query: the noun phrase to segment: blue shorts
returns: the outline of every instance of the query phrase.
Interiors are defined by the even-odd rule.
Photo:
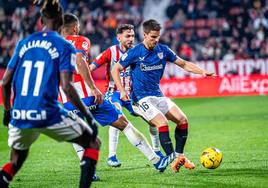
[[[136,116],[138,115],[134,112],[134,111],[132,107],[131,101],[124,101],[120,99],[120,93],[119,91],[111,92],[109,92],[109,91],[105,93],[105,100],[109,100],[113,103],[118,103],[123,107],[127,109],[131,115]]]
[[[94,104],[94,97],[89,97],[87,98],[83,98],[82,100],[91,112],[94,117],[98,123],[102,126],[110,125],[116,121],[117,121],[120,115],[122,115],[122,112],[115,107],[111,102],[107,100],[103,100],[103,103],[99,105]],[[70,111],[72,111],[80,116],[82,116],[81,114],[71,102],[66,102],[68,103],[64,103],[64,108],[65,108]]]

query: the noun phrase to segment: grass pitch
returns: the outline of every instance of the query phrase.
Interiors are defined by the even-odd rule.
[[[108,127],[99,129],[102,142],[101,155],[97,170],[97,174],[101,177],[101,181],[92,183],[92,187],[124,188],[128,187],[135,188],[196,187],[268,187],[268,97],[264,96],[258,96],[254,97],[239,97],[217,98],[191,99],[175,99],[174,101],[179,105],[189,118],[190,125],[189,135],[185,150],[186,155],[196,164],[196,169],[191,171],[183,169],[178,173],[173,173],[169,168],[163,173],[158,173],[141,153],[129,143],[123,134],[120,134],[118,150],[118,157],[122,163],[121,168],[111,168],[106,165],[106,160],[108,152]],[[42,135],[38,141],[34,143],[31,149],[29,157],[21,170],[14,179],[10,187],[29,188],[69,188],[78,187],[79,171],[79,162],[71,145],[66,143],[60,144]],[[223,161],[221,165],[218,169],[212,170],[205,169],[199,162],[199,157],[203,149],[209,147],[217,147],[223,152]],[[9,158],[9,150],[7,144],[7,129],[0,125],[0,165],[2,166]],[[150,140],[148,130],[148,126],[139,118],[134,118],[127,115],[130,121]],[[173,134],[175,126],[171,124],[170,128],[173,141]],[[0,115],[2,121],[2,112]]]

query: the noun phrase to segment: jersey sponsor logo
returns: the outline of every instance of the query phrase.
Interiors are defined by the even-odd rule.
[[[146,64],[141,63],[140,65],[140,69],[143,71],[147,71],[158,70],[163,69],[163,65],[162,64],[150,66],[144,65]]]
[[[131,75],[129,71],[127,72],[120,72],[120,77],[121,77],[125,78],[130,76]]]
[[[124,55],[123,53],[122,60],[124,61],[128,55],[126,52]]]
[[[87,110],[88,108],[91,112],[91,110],[96,110],[97,109],[97,105],[94,104],[94,105],[87,106]],[[80,112],[78,109],[74,109],[76,110],[72,110],[70,113],[69,111],[69,115],[72,113],[76,114]]]
[[[13,109],[12,112],[12,118],[18,120],[46,120],[47,118],[47,114],[45,110],[41,110],[41,112],[39,112],[36,110],[25,110]]]
[[[157,54],[160,59],[163,59],[163,52],[161,52]]]

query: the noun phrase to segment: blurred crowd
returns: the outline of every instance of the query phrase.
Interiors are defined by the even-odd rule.
[[[207,60],[223,60],[268,58],[268,0],[166,0],[171,2],[167,8],[166,7],[161,42],[165,43],[171,47],[178,55],[185,59],[194,61]],[[135,25],[136,35],[136,42],[140,42],[142,38],[142,34],[140,31],[140,26],[144,18],[144,7],[145,1],[141,0],[83,0],[79,1],[67,0],[61,0],[63,6],[66,12],[71,12],[79,16],[81,24],[81,34],[86,36],[91,40],[92,46],[92,56],[96,55],[111,45],[117,43],[115,35],[115,30],[119,23],[129,23]],[[27,0],[0,0],[0,67],[5,67],[13,52],[15,46],[18,40],[42,28],[39,16],[39,8],[33,5]],[[156,3],[161,0],[150,0]]]

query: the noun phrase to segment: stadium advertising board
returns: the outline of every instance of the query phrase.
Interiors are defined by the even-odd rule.
[[[162,78],[160,85],[162,91],[166,96],[174,98],[197,97],[210,97],[250,95],[268,95],[268,59],[260,59],[254,60],[250,59],[248,60],[219,61],[208,61],[196,62],[199,66],[204,68],[207,70],[215,72],[219,76],[214,78],[205,78],[199,75],[190,74],[180,69],[174,64],[168,64],[164,77],[176,77],[174,78]],[[96,80],[96,85],[104,92],[105,90],[106,80]],[[0,69],[0,77],[2,78],[5,69]],[[0,104],[2,104],[2,97],[0,97]],[[1,86],[0,91],[1,93]]]
[[[258,95],[268,95],[268,76],[258,75],[253,75],[251,76],[230,76],[210,78],[195,78],[173,79],[163,79],[161,82],[161,89],[164,94],[169,97],[175,98],[186,97],[214,97],[223,96]]]

